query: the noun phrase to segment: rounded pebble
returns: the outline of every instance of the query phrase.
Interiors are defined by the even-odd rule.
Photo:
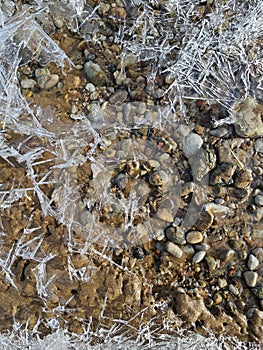
[[[244,276],[247,286],[251,287],[255,287],[257,282],[258,274],[256,272],[252,271],[245,271],[244,274]]]
[[[20,82],[21,87],[24,89],[30,89],[34,88],[35,84],[36,86],[36,81],[32,79],[22,79]]]
[[[37,68],[35,71],[35,77],[38,78],[41,76],[48,75],[50,74],[50,72],[48,68]]]
[[[206,254],[206,251],[198,251],[193,257],[192,261],[193,263],[197,263],[201,262],[204,258]]]
[[[216,292],[213,297],[214,303],[216,304],[220,304],[222,302],[223,298],[221,294],[217,292]]]
[[[59,76],[56,74],[49,74],[51,75],[46,75],[40,76],[37,80],[38,84],[41,89],[47,90],[52,88],[55,87],[59,80]]]
[[[250,254],[248,260],[247,265],[250,270],[254,270],[258,267],[259,263],[258,259],[252,254]]]
[[[183,255],[183,251],[175,244],[171,242],[166,242],[166,249],[168,253],[169,253],[173,256],[177,258],[179,258]]]
[[[187,233],[186,237],[186,241],[191,244],[195,244],[199,243],[203,240],[203,236],[201,232],[197,231],[190,231],[192,232]]]

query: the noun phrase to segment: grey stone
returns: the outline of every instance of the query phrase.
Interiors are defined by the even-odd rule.
[[[263,138],[258,138],[255,142],[254,147],[255,151],[261,153],[263,153]]]
[[[210,131],[210,133],[212,136],[221,137],[225,136],[228,132],[228,129],[224,127],[221,127]]]
[[[263,123],[261,118],[263,111],[263,105],[258,103],[253,97],[249,96],[247,98],[234,104],[233,108],[233,112],[235,116],[236,120],[234,123],[235,130],[238,135],[242,137],[246,137],[257,138],[263,136]]]
[[[188,156],[192,156],[197,154],[201,148],[202,147],[203,141],[202,139],[199,135],[194,133],[191,133],[185,137],[183,148],[184,153]]]
[[[235,255],[235,251],[231,249],[230,249],[223,251],[220,255],[220,259],[225,262],[230,261]]]
[[[165,229],[165,235],[167,239],[168,240],[174,243],[182,245],[186,244],[185,236],[184,231],[179,227],[175,227],[171,226]]]
[[[199,243],[203,240],[203,236],[201,232],[197,231],[190,231],[192,232],[187,233],[186,237],[186,241],[191,244],[195,244]]]
[[[38,78],[37,79],[38,84],[41,89],[47,90],[52,88],[55,87],[59,80],[59,76],[56,74],[52,74],[48,75],[43,75]]]
[[[201,262],[204,258],[206,254],[206,251],[198,251],[198,253],[197,251],[193,257],[192,262],[197,263]]]
[[[236,296],[238,296],[240,293],[239,289],[234,285],[232,284],[229,285],[229,290],[231,293],[232,294]]]
[[[108,79],[105,72],[104,72],[98,64],[94,63],[89,61],[90,62],[86,62],[84,66],[84,70],[90,82],[96,86],[100,86],[107,85],[108,83]]]
[[[244,273],[244,277],[247,285],[250,287],[255,287],[257,282],[258,274],[256,272],[252,271],[245,271]]]
[[[85,87],[86,90],[91,93],[95,91],[96,89],[96,87],[91,83],[87,83]]]
[[[22,79],[20,82],[21,87],[24,89],[33,89],[36,84],[37,84],[35,80],[33,79]]]
[[[252,254],[250,254],[248,260],[247,265],[250,270],[255,270],[257,268],[259,264],[259,260]]]
[[[44,67],[45,68],[37,68],[35,71],[35,77],[38,78],[41,76],[48,75],[50,74],[50,72],[48,68]]]
[[[168,253],[169,253],[173,256],[177,258],[180,258],[183,254],[183,252],[180,247],[179,247],[175,244],[171,242],[166,242],[166,249]]]
[[[256,205],[261,206],[263,206],[263,195],[258,195],[255,197],[255,201]]]

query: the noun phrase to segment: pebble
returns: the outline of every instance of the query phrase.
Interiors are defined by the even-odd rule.
[[[182,124],[181,123],[178,127],[177,131],[179,134],[180,135],[184,137],[185,137],[190,134],[191,130],[188,125]]]
[[[48,75],[43,75],[37,78],[37,80],[38,84],[41,89],[48,90],[54,87],[55,87],[59,80],[59,76],[56,74],[52,74]]]
[[[171,242],[166,242],[166,249],[168,253],[169,253],[173,256],[177,258],[181,258],[182,254],[183,256],[183,251],[175,244]]]
[[[110,103],[115,104],[123,103],[127,98],[128,96],[128,92],[125,90],[120,90],[116,91],[109,99]]]
[[[64,24],[63,20],[59,18],[55,18],[54,21],[54,25],[59,29],[61,29],[64,25]]]
[[[240,188],[244,188],[248,187],[253,180],[253,178],[252,171],[248,169],[244,169],[246,170],[239,170],[236,172],[234,184],[235,184],[235,187]]]
[[[203,236],[201,232],[197,231],[190,231],[192,232],[187,233],[186,237],[186,241],[191,244],[195,244],[199,243],[203,240]]]
[[[209,272],[211,273],[215,271],[217,267],[218,266],[217,261],[213,256],[209,255],[207,255],[205,259],[208,266]]]
[[[263,138],[259,138],[255,141],[254,146],[254,148],[256,152],[263,153]]]
[[[254,270],[258,267],[259,263],[259,260],[252,254],[250,254],[248,258],[248,260],[247,265],[250,270]]]
[[[204,210],[211,214],[215,215],[225,215],[229,214],[230,210],[227,206],[219,205],[221,204],[211,203],[206,203],[204,206]]]
[[[33,79],[22,79],[20,82],[21,87],[24,89],[33,89],[36,84],[37,84],[35,80]]]
[[[239,289],[234,285],[232,284],[229,285],[229,290],[231,293],[232,294],[236,296],[238,296],[240,293]]]
[[[90,62],[86,62],[84,66],[84,70],[90,82],[96,86],[100,86],[107,85],[108,83],[108,79],[105,72],[104,72],[98,64],[94,63],[89,61]]]
[[[188,156],[192,156],[198,153],[202,146],[203,142],[202,138],[197,134],[193,133],[190,133],[189,135],[185,137],[183,148],[184,153]]]
[[[185,236],[184,231],[179,227],[175,227],[171,226],[165,229],[165,235],[167,239],[168,240],[174,243],[182,245],[186,244]]]
[[[195,185],[193,182],[188,182],[186,183],[185,183],[182,185],[181,194],[182,197],[186,196],[194,191]]]
[[[248,137],[255,138],[261,137],[263,134],[263,123],[261,119],[261,116],[263,112],[263,105],[259,104],[253,97],[249,96],[246,99],[234,104],[233,109],[236,119],[234,123],[235,130],[238,135],[244,138]]]
[[[96,87],[91,83],[87,83],[85,87],[86,90],[91,93],[95,91],[96,89]]]
[[[220,255],[220,259],[225,262],[230,261],[235,255],[235,251],[231,249],[230,249],[223,251]]]
[[[49,69],[47,68],[37,68],[35,71],[35,77],[38,78],[41,76],[45,75],[49,75],[50,73]]]
[[[229,162],[225,162],[219,165],[218,165],[216,169],[211,173],[210,178],[210,184],[213,186],[227,186],[233,184],[234,180],[233,181],[233,176],[235,172],[236,168],[235,164]]]
[[[221,289],[227,286],[227,280],[223,278],[218,278],[218,284]]]
[[[157,213],[157,216],[158,218],[167,222],[173,222],[174,220],[173,214],[168,210],[164,208],[163,209],[159,209]]]
[[[244,273],[244,277],[247,285],[250,287],[255,287],[257,282],[258,274],[256,272],[252,271],[245,271]]]
[[[210,135],[218,137],[222,137],[226,135],[228,133],[228,129],[224,127],[221,127],[210,131]]]
[[[195,245],[195,249],[198,251],[202,250],[206,250],[207,251],[210,247],[210,245],[206,243],[202,243],[204,244],[199,244]]]
[[[263,195],[257,195],[254,200],[255,200],[256,205],[261,206],[263,206]]]
[[[206,251],[199,251],[195,253],[192,260],[193,263],[197,263],[201,262],[204,258],[206,254]]]
[[[222,302],[223,298],[221,294],[217,292],[216,292],[213,297],[214,303],[216,304],[220,304]]]

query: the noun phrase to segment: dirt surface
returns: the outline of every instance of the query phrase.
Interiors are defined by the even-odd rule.
[[[127,64],[124,82],[119,83],[118,77],[121,73],[120,47],[109,38],[117,31],[121,19],[127,15],[125,7],[117,5],[109,10],[114,20],[103,14],[105,28],[101,29],[104,40],[86,41],[63,23],[61,29],[52,24],[49,35],[74,63],[75,68],[66,63],[63,70],[53,62],[41,67],[39,58],[19,68],[18,74],[21,93],[35,114],[40,106],[42,113],[38,120],[47,131],[59,135],[64,132],[73,135],[73,144],[81,140],[80,151],[75,155],[85,157],[71,168],[59,167],[65,160],[62,143],[54,138],[40,135],[30,136],[2,123],[2,131],[9,149],[16,149],[20,156],[0,157],[1,211],[1,258],[4,263],[0,277],[0,332],[11,330],[15,321],[32,329],[36,326],[41,337],[55,330],[52,320],[74,333],[80,333],[92,323],[93,329],[116,327],[116,334],[130,331],[135,337],[142,325],[148,325],[153,330],[175,334],[179,328],[191,329],[206,335],[211,332],[218,336],[225,334],[246,341],[263,342],[263,235],[262,212],[263,185],[262,180],[263,154],[258,147],[262,134],[253,134],[255,127],[252,120],[248,119],[247,134],[243,135],[235,124],[212,127],[211,118],[220,118],[227,111],[216,102],[202,99],[184,100],[187,111],[187,121],[178,107],[174,121],[176,132],[171,137],[177,145],[174,151],[163,150],[167,139],[162,134],[156,142],[157,149],[170,156],[178,170],[183,191],[178,198],[178,212],[168,211],[161,215],[176,214],[179,226],[157,213],[156,225],[148,238],[134,244],[127,238],[128,246],[92,244],[89,235],[83,233],[83,212],[78,214],[75,225],[68,219],[73,212],[74,194],[69,199],[70,205],[60,218],[61,190],[66,187],[68,173],[77,190],[79,202],[85,203],[93,191],[95,174],[89,154],[95,139],[82,131],[75,135],[71,130],[81,124],[80,115],[87,115],[96,102],[105,108],[109,104],[115,106],[115,99],[123,104],[142,103],[153,106],[165,106],[168,102],[167,96],[158,97],[157,90],[169,88],[170,82],[165,74],[157,74],[153,90],[148,88],[149,65],[143,61]],[[198,219],[191,227],[181,229],[182,243],[178,242],[180,232],[179,227],[193,200],[200,204],[188,186],[196,181],[185,153],[185,140],[180,145],[180,140],[190,134],[200,137],[206,160],[207,185],[205,202],[201,203]],[[250,113],[262,123],[262,101],[250,97],[241,104],[238,100],[233,108],[240,112]],[[40,68],[49,69],[47,76],[58,75],[60,82],[50,89],[41,88],[35,72]],[[155,140],[154,136],[144,135],[139,127],[127,136],[118,136],[118,142],[126,140]],[[100,69],[94,79],[85,72],[84,65],[89,61],[99,65]],[[36,82],[33,88],[21,88],[23,79],[31,79]],[[96,149],[100,155],[113,150],[113,145],[98,150],[99,144]],[[180,125],[190,129],[183,137],[179,131]],[[115,174],[128,172],[130,168],[125,164]],[[110,212],[110,219],[113,229],[119,225]],[[29,164],[27,154],[35,152],[34,161]],[[102,206],[99,222],[103,222],[106,209]],[[191,231],[200,233],[201,239],[190,237]],[[168,242],[177,245],[178,251],[168,248]],[[109,121],[116,121],[117,116],[108,115]],[[122,187],[116,187],[117,194],[122,195]],[[22,114],[21,119],[27,121],[28,115]],[[124,194],[127,198],[130,192],[124,189]],[[162,12],[162,8],[157,6],[154,10]],[[164,131],[171,135],[168,125]],[[164,319],[170,324],[164,328]],[[205,11],[213,11],[208,5]]]

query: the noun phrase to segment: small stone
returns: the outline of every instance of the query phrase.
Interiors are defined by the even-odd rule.
[[[208,266],[209,272],[211,273],[215,271],[217,267],[217,261],[213,256],[209,255],[207,255],[205,259]]]
[[[263,299],[263,284],[260,284],[258,285],[252,289],[252,291],[259,299]]]
[[[194,133],[190,133],[189,135],[185,137],[183,148],[184,153],[188,156],[193,156],[198,153],[202,146],[203,142],[202,138],[198,135]]]
[[[186,241],[191,244],[195,244],[199,243],[203,240],[203,236],[201,232],[197,231],[190,231],[192,232],[187,233],[186,237]]]
[[[259,263],[258,259],[252,254],[250,254],[248,258],[248,260],[247,265],[250,270],[254,270],[258,267]]]
[[[254,147],[255,151],[261,153],[263,153],[263,138],[258,138],[255,142]]]
[[[184,137],[185,137],[190,134],[191,130],[188,125],[182,124],[181,123],[178,127],[177,131],[179,134],[180,135]]]
[[[150,92],[150,93],[152,97],[156,99],[161,99],[159,98],[163,97],[164,93],[164,90],[160,89],[156,89]]]
[[[217,292],[216,292],[213,297],[214,303],[216,304],[220,304],[222,302],[223,298],[221,294]]]
[[[229,249],[224,251],[220,254],[220,258],[222,262],[223,261],[226,262],[232,260],[235,255],[235,251],[231,249]]]
[[[157,216],[158,218],[167,222],[173,222],[174,218],[171,212],[167,209],[163,208],[164,209],[159,209],[157,213]]]
[[[173,256],[177,258],[181,258],[182,254],[183,256],[183,251],[175,244],[171,242],[166,242],[166,249],[168,253],[169,253]]]
[[[219,204],[213,203],[206,203],[204,206],[204,210],[211,214],[216,215],[214,216],[221,215],[225,215],[229,214],[230,210],[228,207]]]
[[[127,98],[128,96],[128,92],[125,90],[120,90],[116,91],[109,99],[110,103],[115,104],[120,104],[124,102]]]
[[[206,251],[199,251],[195,253],[192,260],[193,263],[197,263],[201,262],[204,258],[206,254]]]
[[[235,184],[235,187],[240,188],[244,188],[248,187],[253,180],[253,178],[252,171],[248,169],[244,169],[246,170],[239,170],[236,172],[234,184]]]
[[[235,172],[236,168],[236,167],[233,163],[225,162],[221,164],[211,173],[210,178],[210,184],[213,186],[226,186],[230,185],[234,183],[233,176]]]
[[[218,278],[218,284],[221,289],[227,286],[227,282],[226,279],[222,278]]]
[[[135,247],[133,250],[133,256],[138,259],[143,259],[145,254],[144,253],[143,249],[141,248],[143,247],[137,246],[139,247]]]
[[[255,200],[256,205],[261,206],[263,206],[263,195],[257,195],[254,200]]]
[[[36,84],[37,84],[35,80],[33,79],[22,79],[20,82],[21,87],[24,89],[33,89]]]
[[[105,72],[103,71],[99,65],[89,61],[90,62],[86,62],[84,66],[84,70],[90,82],[96,86],[100,86],[107,85],[108,83],[108,79]]]
[[[185,183],[182,185],[181,194],[182,197],[186,196],[194,191],[195,185],[193,182],[188,182],[186,183]]]
[[[221,127],[210,131],[210,133],[212,136],[221,137],[225,136],[228,132],[228,129],[224,127]]]
[[[38,78],[41,76],[48,75],[50,74],[50,72],[48,68],[37,68],[35,71],[35,77]]]
[[[195,245],[195,249],[198,251],[202,250],[206,250],[207,251],[210,247],[210,245],[206,243],[202,243],[204,244],[199,244]]]
[[[245,271],[244,273],[244,277],[247,285],[250,287],[255,287],[257,282],[258,274],[256,272],[252,271]]]
[[[233,108],[233,112],[235,113],[236,120],[234,123],[235,130],[238,135],[242,137],[248,137],[255,138],[263,136],[263,123],[261,117],[263,113],[263,105],[259,103],[252,97],[248,95],[245,99],[234,104]]]
[[[229,285],[229,290],[231,293],[232,294],[236,296],[238,296],[240,293],[239,289],[234,285],[232,284]]]
[[[182,245],[186,244],[185,236],[184,231],[179,227],[175,227],[171,226],[165,229],[165,235],[167,239],[168,240],[174,243]]]
[[[86,90],[90,93],[94,92],[96,89],[96,87],[91,83],[87,83],[85,87]]]
[[[48,90],[54,87],[55,87],[59,80],[59,76],[56,74],[51,74],[49,75],[45,75],[41,76],[38,78],[37,79],[38,84],[41,89]]]
[[[64,25],[64,24],[63,20],[59,18],[55,18],[54,21],[54,25],[59,29],[61,29]]]

